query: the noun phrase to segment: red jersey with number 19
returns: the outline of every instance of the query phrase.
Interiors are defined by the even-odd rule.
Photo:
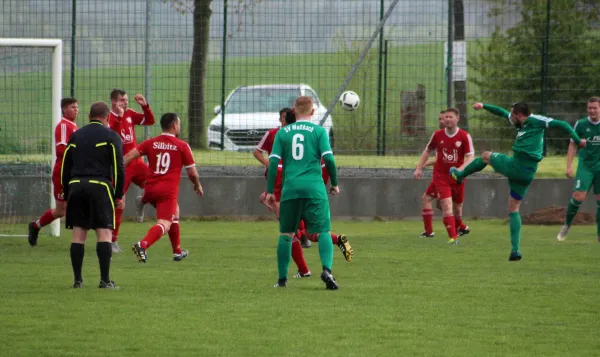
[[[177,197],[181,175],[182,168],[194,167],[195,165],[191,149],[187,143],[171,134],[163,133],[162,134],[141,143],[137,148],[140,153],[148,158],[150,173],[146,181],[146,185],[145,190],[160,193],[161,196],[173,196]]]
[[[436,150],[436,161],[434,167],[433,180],[451,180],[448,182],[454,182],[451,178],[449,172],[450,168],[454,167],[458,168],[463,164],[465,155],[475,153],[471,136],[465,131],[460,129],[452,135],[448,135],[445,128],[434,132],[427,146],[427,150],[431,151]]]

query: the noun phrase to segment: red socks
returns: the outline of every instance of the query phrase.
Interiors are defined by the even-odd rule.
[[[121,223],[121,220],[124,210],[122,209],[115,208],[115,226],[112,233],[112,242],[116,242],[118,238],[118,234]]]
[[[455,221],[455,225],[456,229],[466,229],[466,226],[462,220],[462,217],[460,216],[454,216]]]
[[[168,233],[170,241],[172,246],[173,252],[173,254],[181,254],[180,243],[180,227],[178,219],[174,219],[172,223]]]
[[[292,257],[297,266],[299,271],[301,274],[305,274],[309,272],[309,269],[305,260],[301,244],[298,238],[294,237],[292,241]]]
[[[35,222],[34,221],[34,225],[38,230],[54,221],[55,217],[54,217],[51,209],[43,213],[41,217]]]
[[[161,238],[161,236],[165,234],[165,227],[161,224],[156,224],[149,229],[146,235],[140,243],[141,248],[146,249],[147,249],[151,246],[157,241]]]
[[[335,245],[339,244],[338,243],[338,236],[336,234],[330,233],[332,239],[332,243]]]
[[[433,209],[423,209],[422,212],[422,216],[424,224],[425,233],[428,234],[432,234],[433,232],[433,226],[432,222],[433,218]],[[446,218],[444,218],[444,223],[446,226]]]
[[[450,238],[456,238],[457,236],[455,224],[455,218],[452,216],[448,216],[443,218],[443,222],[446,229]]]

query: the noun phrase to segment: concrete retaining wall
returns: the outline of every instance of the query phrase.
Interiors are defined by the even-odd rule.
[[[376,216],[388,218],[420,217],[420,197],[430,180],[424,179],[418,181],[408,178],[395,178],[391,177],[375,178],[345,177],[340,180],[342,195],[330,198],[333,216],[342,219],[371,219]],[[272,216],[264,206],[259,203],[258,197],[265,189],[265,177],[203,176],[202,181],[205,191],[205,197],[199,198],[195,195],[187,178],[182,178],[180,192],[180,204],[182,217],[204,216],[267,217]],[[4,215],[9,209],[15,216],[38,216],[49,204],[47,184],[42,184],[39,177],[0,177],[0,210]],[[507,217],[507,207],[508,187],[505,179],[489,178],[473,178],[468,180],[464,210],[464,217]],[[521,212],[526,214],[551,205],[567,206],[573,185],[572,180],[560,179],[539,179],[534,181],[526,198],[523,203]],[[134,216],[134,199],[137,188],[127,196],[126,216]],[[581,211],[595,213],[595,203],[592,197],[588,197]],[[154,211],[150,207],[146,213],[153,217]]]

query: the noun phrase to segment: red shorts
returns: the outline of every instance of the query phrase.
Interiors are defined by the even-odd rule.
[[[156,211],[156,216],[157,220],[166,220],[172,222],[176,215],[178,206],[177,195],[172,193],[159,192],[145,191],[141,201],[145,204],[148,203],[155,207]]]
[[[429,196],[434,198],[440,200],[452,197],[452,202],[457,203],[463,203],[464,199],[464,183],[460,184],[453,183],[449,183],[444,180],[432,180],[425,193]]]
[[[129,187],[132,182],[136,185],[141,188],[145,188],[145,182],[150,173],[148,165],[140,158],[130,162],[125,169],[124,195],[127,192]]]
[[[53,169],[52,175],[53,193],[55,200],[65,202],[66,198],[64,197],[63,188],[61,180],[61,168],[62,164],[60,163],[56,163]]]

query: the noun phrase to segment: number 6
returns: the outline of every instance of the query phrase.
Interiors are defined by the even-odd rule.
[[[292,156],[294,160],[301,160],[303,157],[304,152],[304,148],[302,143],[304,140],[304,136],[301,134],[295,134],[292,139]]]

